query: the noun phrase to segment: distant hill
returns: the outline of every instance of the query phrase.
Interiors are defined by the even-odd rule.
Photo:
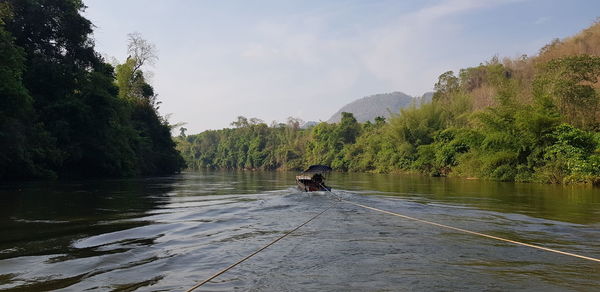
[[[315,121],[308,121],[304,123],[301,127],[303,129],[308,129],[317,125],[319,123]]]
[[[414,103],[418,104],[431,101],[431,97],[433,96],[433,92],[429,92],[420,97],[412,97],[401,92],[394,92],[390,93],[378,94],[361,98],[350,103],[344,106],[333,115],[327,122],[332,123],[336,123],[340,121],[342,112],[348,112],[353,113],[355,118],[360,122],[373,121],[376,117],[381,116],[388,118],[390,117],[390,113],[398,113],[401,108],[407,107]]]
[[[428,92],[419,97],[414,98],[417,99],[417,103],[421,104],[423,103],[427,103],[431,102],[434,94],[434,92]]]

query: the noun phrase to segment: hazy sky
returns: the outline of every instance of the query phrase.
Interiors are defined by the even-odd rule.
[[[87,0],[86,16],[96,25],[94,35],[97,51],[122,61],[126,58],[127,33],[137,32],[157,46],[159,59],[155,66],[146,68],[154,72],[152,83],[162,102],[161,113],[171,115],[170,122],[186,122],[190,133],[227,127],[239,115],[263,119],[268,123],[274,120],[283,121],[290,115],[309,121],[326,120],[342,106],[358,98],[372,94],[399,91],[415,96],[430,91],[441,73],[479,64],[495,55],[513,57],[525,54],[532,55],[553,39],[572,35],[590,25],[600,14],[600,1],[491,0],[387,1],[289,1]]]

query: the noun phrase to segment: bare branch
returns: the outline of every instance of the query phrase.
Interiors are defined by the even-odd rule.
[[[128,50],[129,58],[133,58],[135,60],[135,64],[133,70],[135,72],[139,70],[144,64],[154,65],[158,59],[156,46],[150,42],[142,38],[141,33],[136,32],[128,34]]]

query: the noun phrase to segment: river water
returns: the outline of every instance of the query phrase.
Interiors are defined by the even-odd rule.
[[[201,172],[159,178],[4,184],[0,187],[0,290],[15,291],[183,291],[261,247],[334,203],[333,207],[308,224],[257,255],[203,286],[196,291],[547,291],[600,291],[600,263],[498,241],[380,213],[333,199],[332,195],[323,192],[301,193],[294,188],[294,172]],[[350,201],[430,221],[600,259],[600,189],[529,184],[521,184],[410,176],[334,173],[329,181],[335,195]]]

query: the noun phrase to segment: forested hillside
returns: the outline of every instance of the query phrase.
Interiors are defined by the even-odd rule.
[[[94,25],[80,14],[86,8],[80,0],[8,0],[0,2],[0,179],[18,179],[29,178],[110,176],[114,177],[177,172],[184,166],[183,162],[171,138],[169,124],[157,111],[156,94],[144,78],[143,65],[156,57],[152,52],[153,46],[136,35],[130,35],[129,53],[130,58],[115,68],[104,61],[94,49],[94,43],[90,36]]]
[[[600,183],[600,115],[599,111],[600,43],[600,24],[596,23],[576,36],[562,40],[555,40],[540,50],[537,56],[514,59],[500,59],[496,57],[478,66],[443,73],[435,85],[435,93],[432,102],[402,110],[387,121],[380,117],[375,123],[368,122],[361,124],[350,114],[344,113],[340,123],[335,124],[321,123],[310,129],[299,129],[292,118],[287,125],[269,127],[255,119],[251,122],[242,117],[235,123],[236,128],[213,131],[179,138],[178,146],[191,168],[261,169],[299,169],[314,163],[328,164],[340,171],[397,172],[419,172],[436,176],[459,176],[511,181],[558,183]]]

